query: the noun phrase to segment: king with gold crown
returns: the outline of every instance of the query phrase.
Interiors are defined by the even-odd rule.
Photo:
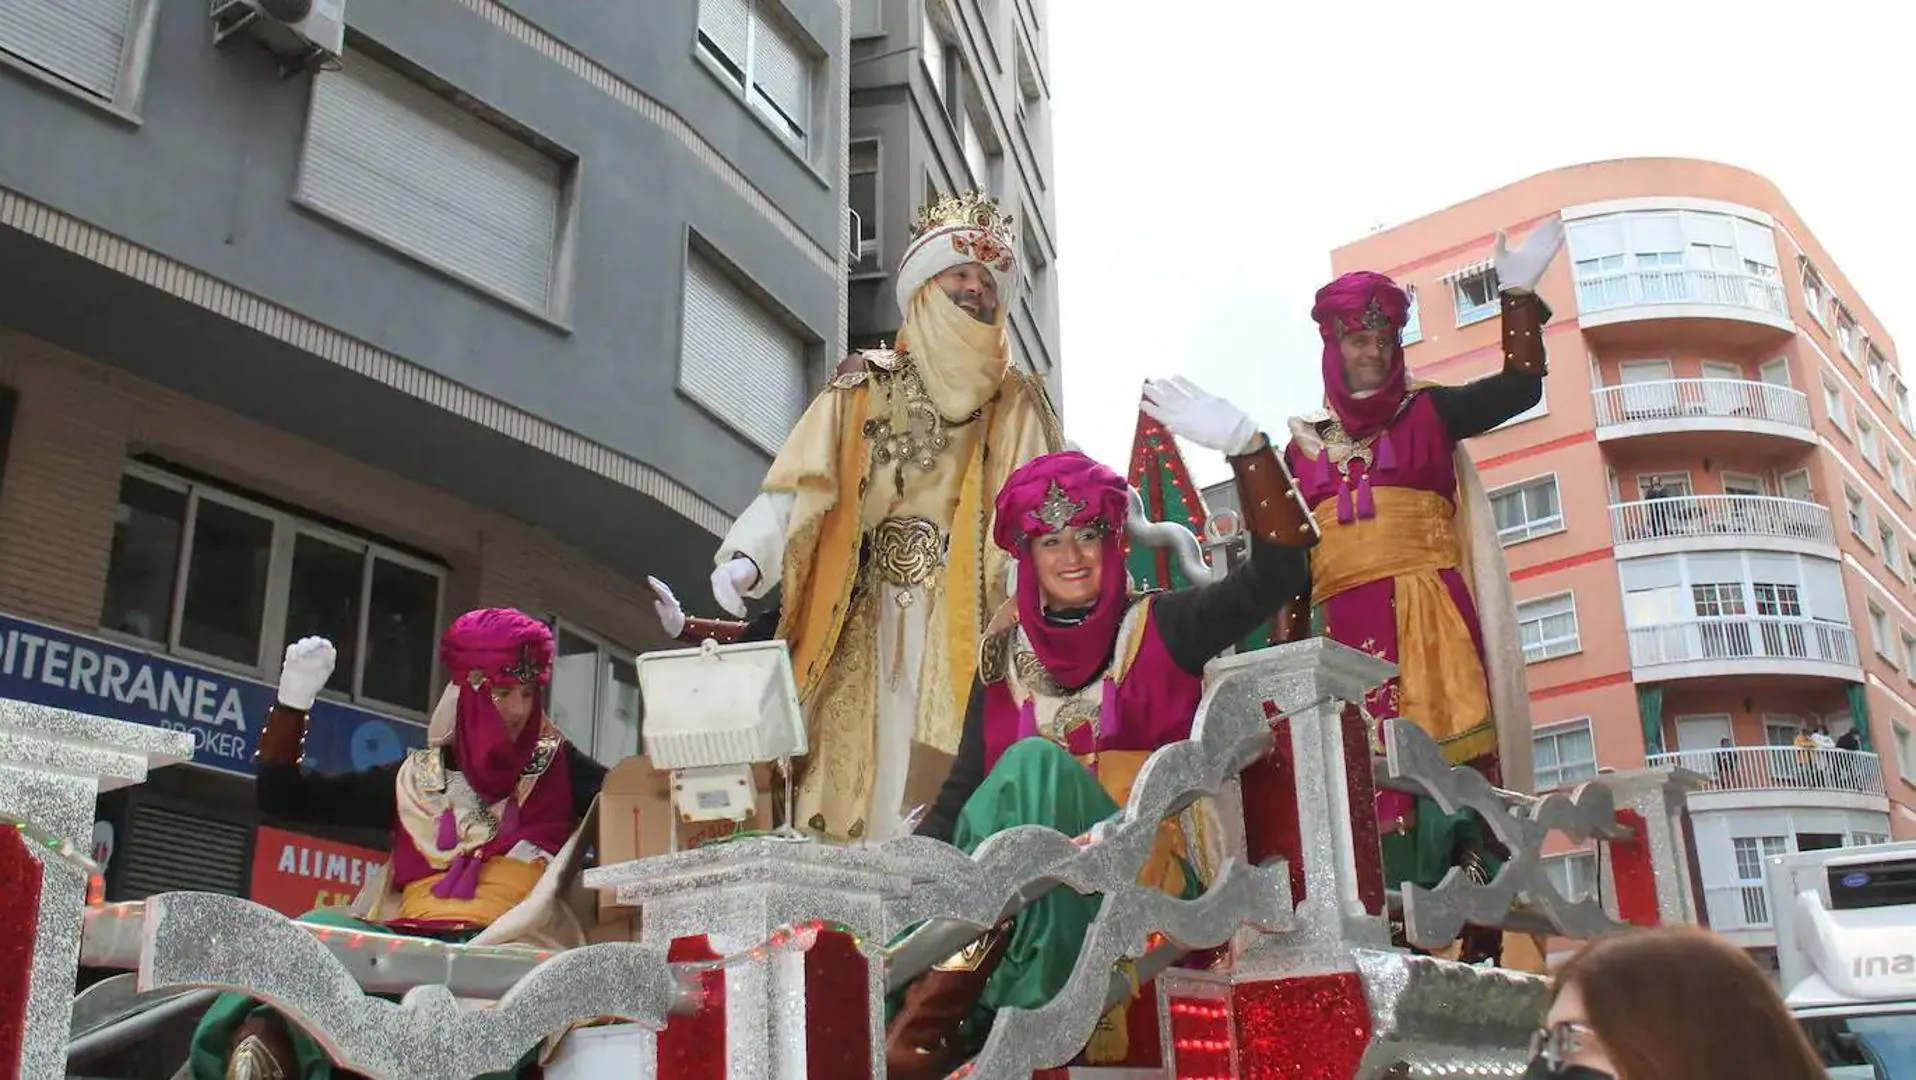
[[[793,825],[837,839],[883,839],[900,832],[908,808],[934,796],[957,749],[983,628],[1009,595],[1007,557],[992,544],[995,496],[1009,474],[1031,458],[1061,447],[1059,424],[1041,384],[1010,363],[1006,319],[1019,282],[1012,222],[989,197],[970,193],[935,200],[920,212],[896,284],[904,320],[894,349],[853,353],[804,413],[775,459],[754,502],[741,514],[716,553],[713,590],[720,607],[742,615],[742,601],[784,587],[778,636],[787,642],[810,733],[810,753],[800,769]]]

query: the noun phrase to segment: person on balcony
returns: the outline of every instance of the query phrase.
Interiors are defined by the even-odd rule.
[[[392,828],[392,855],[380,887],[350,909],[325,908],[302,916],[305,922],[455,941],[467,940],[508,914],[524,924],[515,940],[557,949],[584,944],[579,926],[552,902],[525,909],[547,867],[583,820],[602,786],[606,770],[568,742],[543,709],[555,648],[547,625],[513,609],[482,609],[460,616],[441,638],[440,659],[455,677],[433,714],[425,747],[392,764],[344,775],[322,776],[301,767],[308,712],[333,672],[337,653],[329,640],[309,636],[287,648],[276,701],[258,744],[257,800],[263,815],[295,822],[349,828]],[[257,1001],[229,992],[218,998],[195,1032],[189,1064],[193,1080],[315,1080],[354,1075],[335,1068],[315,1041]]]
[[[1489,431],[1539,402],[1546,372],[1543,330],[1551,311],[1534,290],[1563,242],[1563,225],[1553,217],[1538,225],[1515,253],[1499,234],[1492,261],[1501,290],[1503,367],[1499,372],[1458,387],[1438,386],[1409,378],[1400,337],[1410,308],[1407,294],[1383,274],[1347,273],[1319,291],[1312,314],[1320,329],[1325,409],[1292,419],[1286,459],[1312,509],[1323,538],[1311,554],[1308,589],[1279,621],[1282,637],[1314,632],[1398,665],[1400,674],[1366,697],[1370,717],[1408,719],[1435,739],[1453,764],[1475,766],[1491,783],[1529,788],[1531,738],[1524,673],[1496,521],[1462,441]],[[1470,813],[1444,814],[1433,801],[1384,790],[1376,798],[1388,886],[1434,886],[1454,864],[1480,879],[1495,874],[1498,845]],[[1471,928],[1462,947],[1466,961],[1495,960],[1501,954],[1501,934]]]
[[[1207,662],[1269,618],[1306,580],[1305,553],[1316,532],[1269,442],[1241,410],[1182,381],[1148,383],[1146,409],[1176,435],[1229,455],[1252,536],[1251,559],[1218,582],[1173,592],[1141,595],[1131,592],[1122,552],[1129,486],[1116,472],[1074,450],[1047,454],[1017,469],[997,495],[994,541],[1017,560],[1015,599],[1000,610],[981,645],[958,756],[919,832],[972,852],[986,837],[1015,826],[1038,823],[1077,836],[1118,812],[1150,752],[1189,736]],[[980,1046],[997,1009],[1039,1007],[1064,986],[1101,899],[1060,887],[906,987],[887,1031],[888,1074],[896,1079],[942,1076]],[[1139,881],[1187,898],[1202,891],[1176,821],[1166,821]],[[1121,1060],[1127,1049],[1121,1012],[1104,1017],[1086,1055],[1093,1063]]]

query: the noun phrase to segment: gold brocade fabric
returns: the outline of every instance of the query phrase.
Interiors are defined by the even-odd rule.
[[[1182,896],[1187,886],[1184,864],[1190,857],[1183,829],[1177,817],[1164,820],[1160,827],[1151,851],[1136,880],[1139,885],[1158,889],[1172,896]],[[1149,751],[1105,751],[1096,755],[1096,778],[1101,786],[1119,806],[1125,805],[1138,775],[1150,755]],[[1077,760],[1088,765],[1091,759],[1089,755],[1078,755]]]
[[[547,865],[547,860],[527,861],[496,856],[480,864],[474,897],[465,899],[443,898],[433,895],[432,887],[444,876],[443,872],[429,875],[405,886],[399,900],[398,918],[449,921],[476,928],[488,926],[526,898],[538,883]]]
[[[1497,735],[1491,719],[1487,680],[1470,629],[1437,572],[1461,567],[1462,551],[1451,502],[1433,492],[1382,486],[1373,490],[1376,517],[1341,524],[1333,500],[1325,500],[1314,514],[1323,536],[1310,555],[1313,606],[1320,604],[1350,589],[1387,578],[1394,582],[1394,612],[1400,673],[1397,715],[1416,723],[1440,743],[1449,761],[1461,763],[1497,750]],[[1359,644],[1368,651],[1379,652],[1374,646]]]

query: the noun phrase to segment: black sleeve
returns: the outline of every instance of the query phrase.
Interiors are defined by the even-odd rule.
[[[1460,386],[1437,387],[1426,391],[1432,397],[1433,405],[1449,436],[1454,440],[1463,440],[1489,431],[1537,404],[1543,394],[1543,377],[1515,370],[1504,370]]]
[[[1206,663],[1277,614],[1285,602],[1302,592],[1308,583],[1308,548],[1275,545],[1253,536],[1250,559],[1219,581],[1162,595],[1154,601],[1154,618],[1159,633],[1173,661],[1186,672],[1200,675]]]
[[[916,834],[950,843],[957,817],[968,799],[985,778],[985,751],[983,731],[984,683],[975,679],[967,706],[960,745],[951,770],[933,806],[916,830]]]
[[[580,751],[568,740],[564,746],[568,764],[574,820],[581,820],[589,810],[593,801],[601,791],[608,770],[604,765]]]
[[[261,764],[256,781],[256,801],[259,811],[270,817],[304,824],[364,829],[388,829],[395,823],[397,802],[396,777],[400,765],[399,761],[364,771],[330,776],[295,766]]]

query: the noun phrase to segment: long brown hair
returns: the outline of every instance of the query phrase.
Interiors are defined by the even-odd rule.
[[[1625,1080],[1826,1080],[1826,1072],[1768,976],[1741,949],[1715,934],[1692,928],[1667,928],[1627,933],[1591,942],[1564,964],[1552,985],[1551,1000],[1566,986],[1577,987],[1589,1022]]]

